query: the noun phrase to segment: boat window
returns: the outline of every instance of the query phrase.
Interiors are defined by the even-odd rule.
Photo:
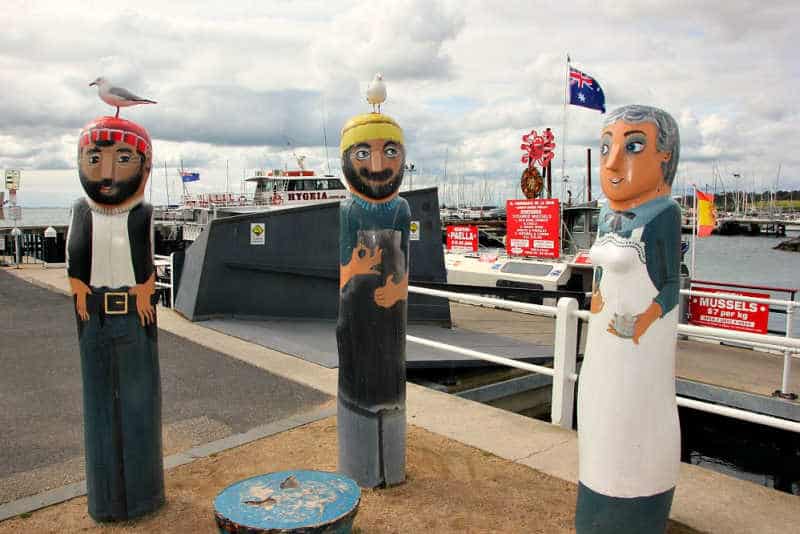
[[[342,190],[347,188],[345,186],[341,181],[341,180],[333,178],[328,180],[328,189],[338,190]]]
[[[552,265],[547,264],[523,262],[508,262],[500,269],[502,273],[538,276],[544,276],[550,273],[553,269]]]
[[[573,233],[585,233],[585,222],[586,218],[585,216],[585,212],[580,212],[576,217],[573,222],[572,229]]]
[[[594,210],[591,214],[590,223],[590,232],[594,233],[598,231],[599,212],[595,211]]]

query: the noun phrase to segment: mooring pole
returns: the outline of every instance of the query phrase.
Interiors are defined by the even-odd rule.
[[[587,148],[587,202],[591,202],[592,198],[592,184],[591,175],[592,171],[591,164],[591,148]]]

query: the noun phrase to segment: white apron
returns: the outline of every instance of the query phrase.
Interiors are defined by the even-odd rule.
[[[629,239],[610,232],[598,239],[591,250],[591,262],[603,269],[599,288],[605,305],[600,312],[592,315],[589,323],[585,357],[580,373],[578,396],[579,480],[595,492],[614,497],[640,497],[658,494],[675,487],[678,475],[680,458],[680,433],[675,395],[675,362],[677,307],[653,323],[635,345],[632,339],[619,337],[606,330],[617,313],[621,317],[618,330],[625,331],[626,315],[630,326],[631,317],[644,312],[658,293],[647,273],[644,244],[641,240],[643,227],[634,229]]]

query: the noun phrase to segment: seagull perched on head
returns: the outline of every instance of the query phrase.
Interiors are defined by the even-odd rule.
[[[387,94],[386,90],[386,86],[383,80],[382,74],[377,73],[367,89],[366,94],[366,98],[369,104],[373,105],[373,112],[380,113],[380,106],[386,99]]]
[[[124,88],[112,86],[111,82],[102,77],[98,77],[92,82],[88,86],[98,86],[98,96],[106,103],[116,108],[116,113],[115,117],[119,117],[119,108],[142,104],[154,104],[158,102],[137,96]]]

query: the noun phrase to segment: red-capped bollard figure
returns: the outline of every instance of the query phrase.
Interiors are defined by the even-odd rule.
[[[404,170],[405,154],[402,131],[394,120],[380,113],[369,113],[351,118],[342,129],[340,145],[343,171],[352,197],[342,202],[340,210],[340,294],[337,336],[339,358],[338,413],[339,471],[355,480],[363,487],[389,486],[403,482],[405,478],[406,419],[405,404],[405,349],[406,343],[410,210],[406,200],[398,196]]]
[[[89,514],[98,521],[126,520],[155,510],[164,503],[161,421],[161,395],[155,306],[155,271],[153,259],[152,207],[143,201],[143,193],[151,169],[152,153],[150,137],[143,127],[127,120],[103,116],[87,124],[81,131],[78,150],[79,177],[86,196],[74,202],[68,236],[67,270],[75,305],[80,350],[83,385],[85,451]]]
[[[665,531],[679,470],[680,452],[680,432],[675,394],[675,354],[678,314],[681,211],[670,195],[679,156],[680,143],[677,124],[669,114],[653,107],[629,105],[610,112],[601,134],[601,183],[608,202],[600,214],[599,234],[590,252],[595,271],[585,359],[580,373],[578,397],[579,486],[575,525],[578,533],[655,534]]]

